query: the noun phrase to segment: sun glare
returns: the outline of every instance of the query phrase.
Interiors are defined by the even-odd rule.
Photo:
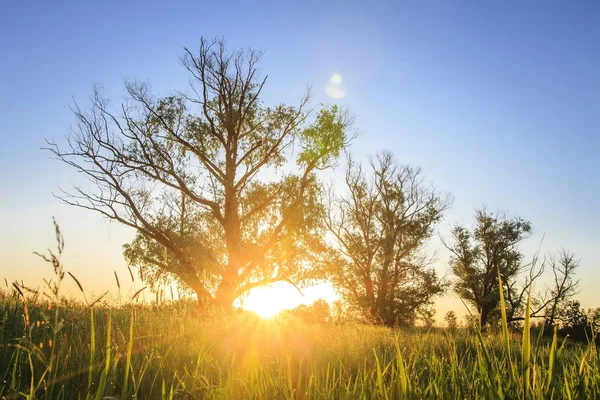
[[[246,310],[254,312],[264,318],[271,318],[277,315],[282,311],[288,309],[292,309],[302,304],[311,304],[318,299],[322,298],[329,302],[335,301],[337,297],[331,285],[329,284],[320,284],[307,288],[300,294],[296,288],[287,283],[277,283],[265,287],[252,290],[244,300],[241,307]]]
[[[244,303],[244,308],[250,311],[252,311],[264,318],[271,318],[279,314],[284,308],[277,301],[273,301],[268,292],[270,291],[264,291],[264,292],[255,294],[255,295],[249,298],[248,304]]]

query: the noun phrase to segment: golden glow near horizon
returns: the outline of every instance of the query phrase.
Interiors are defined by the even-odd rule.
[[[331,98],[336,99],[340,99],[344,97],[346,92],[342,85],[342,76],[338,73],[334,73],[329,80],[325,88],[326,94]]]
[[[254,312],[264,318],[270,318],[275,316],[285,309],[292,309],[302,304],[310,304],[319,299],[324,299],[330,303],[336,300],[337,296],[334,291],[333,287],[328,283],[323,283],[312,286],[302,290],[302,294],[293,286],[287,283],[280,282],[267,286],[251,290],[242,302],[242,307],[246,310]]]

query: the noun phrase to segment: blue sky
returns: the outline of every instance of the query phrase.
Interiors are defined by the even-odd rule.
[[[74,121],[69,108],[74,99],[85,105],[94,82],[100,82],[116,104],[123,98],[123,80],[130,77],[149,81],[158,95],[186,88],[188,78],[178,61],[184,47],[197,48],[200,37],[225,37],[231,47],[246,46],[265,49],[261,70],[269,76],[263,99],[268,103],[296,103],[309,83],[313,86],[313,104],[334,102],[323,91],[333,72],[341,74],[347,95],[337,102],[353,112],[360,135],[352,145],[358,158],[382,149],[391,149],[402,163],[420,165],[430,181],[456,198],[441,227],[442,236],[454,222],[471,223],[474,208],[486,205],[489,210],[505,210],[532,220],[537,233],[524,248],[531,252],[545,233],[542,253],[568,248],[581,259],[582,301],[586,307],[599,306],[600,298],[593,290],[600,281],[600,213],[597,208],[600,191],[600,41],[600,2],[558,2],[416,1],[372,4],[343,2],[144,2],[64,2],[5,1],[0,4],[0,191],[0,275],[35,280],[46,269],[30,252],[52,245],[51,216],[56,216],[66,236],[68,266],[95,290],[112,284],[112,270],[124,271],[120,246],[131,238],[131,233],[92,214],[62,205],[50,195],[58,186],[80,181],[78,176],[40,150],[46,138],[63,139]],[[446,273],[447,256],[440,250],[438,269]]]

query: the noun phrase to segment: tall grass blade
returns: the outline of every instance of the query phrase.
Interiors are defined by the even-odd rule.
[[[512,370],[512,364],[510,352],[510,346],[508,326],[507,318],[506,307],[503,289],[503,283],[501,277],[499,269],[498,271],[498,278],[500,299],[501,311],[502,333],[507,362],[507,367]]]
[[[528,294],[525,311],[524,320],[522,342],[522,387],[523,399],[527,399],[530,398],[531,391],[530,376],[531,375],[530,368],[531,368],[530,361],[531,350],[530,333],[530,298]]]

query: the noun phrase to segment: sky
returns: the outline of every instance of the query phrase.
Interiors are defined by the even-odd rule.
[[[116,105],[124,98],[123,80],[133,78],[150,82],[155,93],[165,95],[187,88],[188,77],[178,61],[185,47],[197,49],[200,38],[224,37],[232,48],[249,47],[265,50],[260,71],[269,77],[262,96],[266,104],[297,103],[309,84],[312,88],[312,104],[340,104],[355,116],[354,128],[360,133],[351,146],[358,160],[385,148],[394,152],[399,162],[421,166],[429,182],[454,196],[454,203],[441,224],[439,236],[444,237],[454,223],[472,224],[474,209],[484,206],[493,211],[501,210],[532,220],[535,234],[522,248],[530,255],[542,242],[541,254],[569,248],[580,261],[581,301],[584,307],[600,307],[600,252],[599,248],[600,140],[600,3],[594,1],[560,2],[547,1],[509,2],[466,1],[324,2],[170,2],[72,1],[52,2],[3,0],[0,5],[0,275],[34,286],[52,271],[32,253],[53,246],[52,216],[56,217],[66,238],[65,266],[76,275],[88,291],[97,293],[114,286],[114,270],[123,277],[127,274],[121,246],[132,238],[132,232],[92,213],[62,205],[51,193],[81,181],[81,177],[40,149],[48,138],[62,141],[75,121],[69,107],[88,102],[93,84],[100,83]],[[448,257],[436,235],[430,246],[438,254],[435,266],[441,275],[448,274]],[[437,302],[439,313],[451,309],[461,313],[462,304],[451,293]],[[293,301],[310,302],[328,290],[313,290]]]

